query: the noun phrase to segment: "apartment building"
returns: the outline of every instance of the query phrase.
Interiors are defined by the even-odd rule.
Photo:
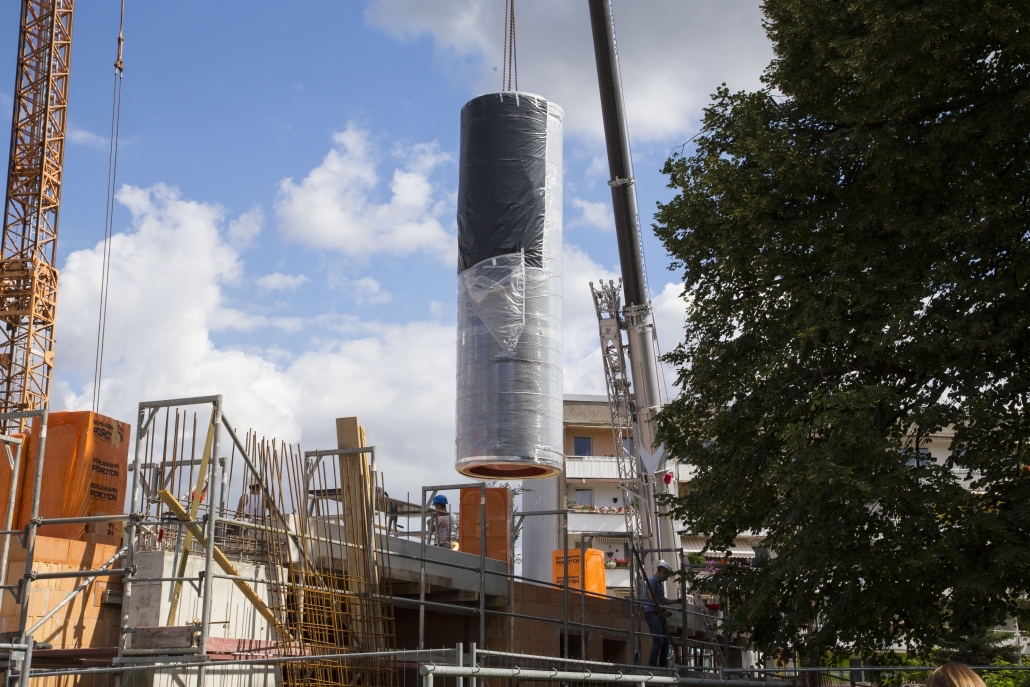
[[[607,564],[606,579],[609,594],[619,596],[629,595],[629,565],[623,497],[620,487],[616,452],[607,397],[592,395],[565,395],[564,402],[565,471],[563,475],[551,479],[527,481],[523,501],[523,511],[551,511],[567,509],[569,548],[591,547],[605,552]],[[552,551],[560,548],[562,522],[558,515],[526,517],[523,531],[523,575],[550,582],[552,573]],[[672,521],[663,523],[667,538],[674,538],[685,554],[701,552],[707,538],[686,533],[683,522]],[[741,559],[753,559],[760,537],[745,535],[737,538],[729,552],[705,553],[708,558],[731,557]],[[689,483],[689,466],[676,464],[658,476],[672,493],[684,493]]]

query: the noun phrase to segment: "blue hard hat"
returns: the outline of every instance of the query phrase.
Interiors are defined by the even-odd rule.
[[[444,506],[448,505],[448,500],[446,496],[441,494],[434,497],[432,503],[434,505],[444,505]]]

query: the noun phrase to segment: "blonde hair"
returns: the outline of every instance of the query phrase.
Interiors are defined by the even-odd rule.
[[[955,662],[949,662],[935,669],[927,681],[926,687],[985,687],[984,681],[972,670],[966,664]]]

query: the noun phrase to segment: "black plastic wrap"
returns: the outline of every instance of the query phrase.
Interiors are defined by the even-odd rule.
[[[523,252],[527,267],[542,267],[544,221],[548,102],[542,98],[513,93],[482,95],[467,103],[461,110],[461,137],[457,218],[460,273],[489,258]]]

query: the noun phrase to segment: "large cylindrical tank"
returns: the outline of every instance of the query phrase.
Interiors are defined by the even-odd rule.
[[[512,92],[479,96],[462,107],[457,216],[459,250],[456,469],[469,477],[527,479],[553,476],[563,469],[562,380],[562,109],[536,95]]]

